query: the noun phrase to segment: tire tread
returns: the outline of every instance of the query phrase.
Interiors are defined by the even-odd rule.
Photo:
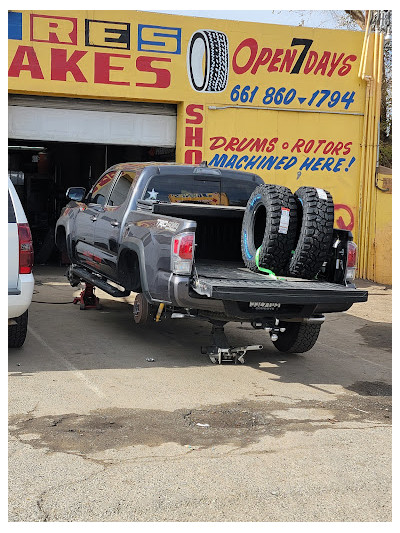
[[[319,198],[317,189],[313,187],[304,187],[299,188],[294,195],[301,201],[303,208],[303,213],[302,220],[298,222],[301,224],[299,236],[294,253],[290,261],[289,272],[291,276],[309,279],[314,278],[318,273],[322,265],[327,259],[332,239],[333,232],[334,212],[334,206],[331,194],[326,190],[327,200]]]
[[[8,347],[17,348],[21,347],[24,344],[27,332],[28,316],[28,309],[20,316],[14,319],[17,323],[14,325],[8,326]]]
[[[280,351],[290,353],[303,353],[309,351],[315,344],[318,338],[322,324],[296,323],[297,322],[288,323],[280,322],[281,327],[286,327],[286,331],[284,333],[280,334],[277,341],[273,341],[274,346]]]

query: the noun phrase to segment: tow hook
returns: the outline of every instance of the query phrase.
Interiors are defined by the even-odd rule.
[[[282,333],[286,331],[286,328],[282,327],[279,327],[279,319],[275,319],[275,325],[272,327],[266,327],[264,328],[270,335],[271,340],[274,342],[278,339],[279,333]]]
[[[286,331],[286,328],[282,327],[279,327],[279,319],[267,319],[269,320],[263,319],[265,320],[255,320],[250,323],[254,329],[264,329],[268,333],[269,333],[272,341],[276,341],[278,338],[278,334]]]

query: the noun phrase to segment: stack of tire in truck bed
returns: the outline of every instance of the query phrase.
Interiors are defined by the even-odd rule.
[[[331,194],[323,189],[304,186],[299,188],[294,194],[287,188],[283,186],[267,184],[262,184],[255,189],[248,201],[243,220],[241,239],[242,255],[245,265],[253,271],[268,269],[277,275],[294,277],[306,279],[314,279],[321,269],[328,256],[333,234],[334,206]]]

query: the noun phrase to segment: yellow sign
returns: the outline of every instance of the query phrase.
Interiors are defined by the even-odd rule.
[[[330,190],[336,205],[336,226],[348,229],[356,228],[360,169],[359,163],[365,93],[365,84],[358,76],[363,37],[361,32],[326,30],[180,16],[134,11],[14,11],[9,13],[9,92],[71,97],[178,103],[176,161],[194,164],[206,160],[213,166],[257,173],[267,182],[285,184],[294,191],[302,185],[312,185]]]

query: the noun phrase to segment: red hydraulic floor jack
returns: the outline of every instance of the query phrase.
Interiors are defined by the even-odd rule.
[[[80,310],[95,309],[100,310],[102,307],[100,303],[99,298],[95,296],[94,292],[95,288],[93,284],[86,282],[85,287],[81,292],[79,297],[75,297],[73,301],[73,305],[74,304],[80,303]]]

